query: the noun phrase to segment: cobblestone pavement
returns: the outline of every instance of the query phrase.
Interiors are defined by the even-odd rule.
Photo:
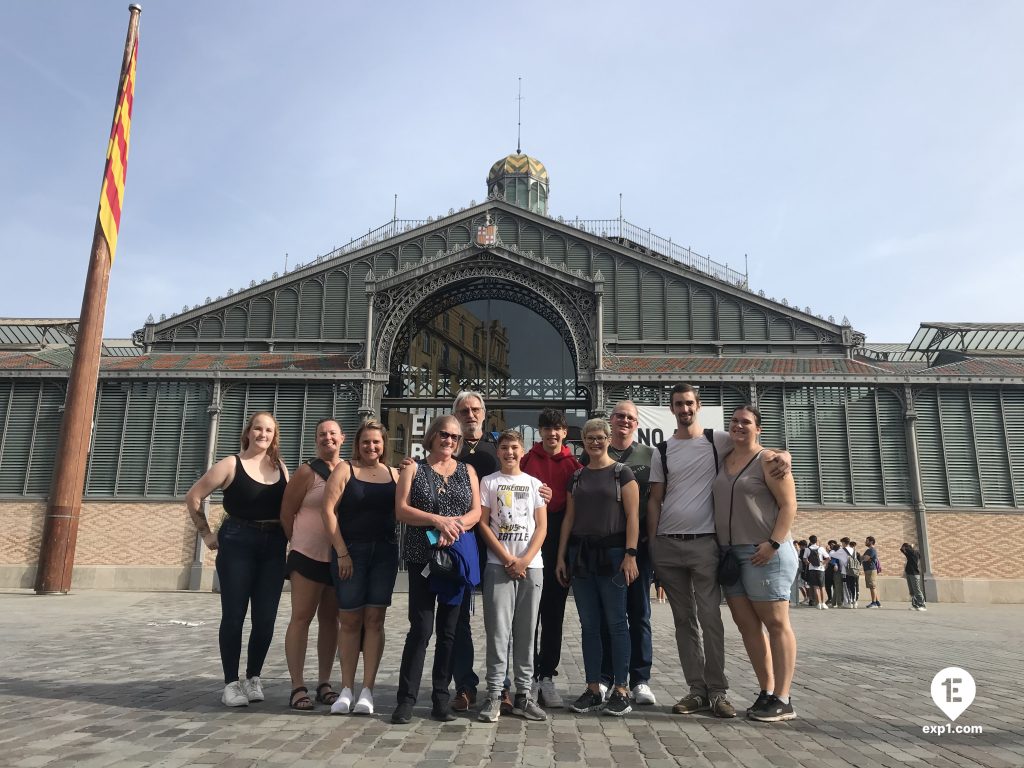
[[[800,647],[793,699],[799,718],[778,724],[670,714],[671,704],[686,692],[676,656],[669,606],[654,604],[655,670],[652,686],[660,702],[621,719],[555,709],[547,722],[529,723],[509,716],[492,725],[466,718],[444,725],[427,720],[423,694],[411,726],[389,724],[405,627],[405,595],[398,596],[387,620],[388,639],[377,692],[378,714],[371,717],[329,717],[325,706],[310,715],[290,712],[285,705],[290,688],[283,655],[283,637],[290,605],[285,595],[264,679],[267,702],[234,711],[220,706],[221,682],[217,649],[218,598],[213,594],[80,592],[60,597],[0,593],[0,766],[171,766],[385,766],[584,765],[595,768],[615,766],[814,766],[820,768],[855,766],[1024,766],[1024,666],[1021,661],[1024,613],[1019,606],[932,605],[927,613],[910,612],[906,603],[886,605],[882,610],[794,610],[793,619]],[[949,723],[930,699],[932,676],[948,665],[966,668],[977,681],[977,699],[954,725],[982,726],[982,734],[924,735],[921,726]],[[756,696],[756,686],[736,630],[724,607],[731,699],[741,710]],[[570,599],[560,688],[575,698],[583,681],[578,622]],[[482,671],[482,614],[474,618],[478,651],[478,671]]]

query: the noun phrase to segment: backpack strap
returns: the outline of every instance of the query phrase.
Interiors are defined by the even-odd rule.
[[[620,479],[622,467],[625,466],[620,462],[615,462],[614,467],[614,479],[616,490],[616,503],[621,504],[621,479]]]
[[[716,471],[716,477],[719,470],[719,458],[717,448],[714,439],[714,429],[708,428],[703,431],[705,439],[710,443],[712,447]]]
[[[328,465],[323,459],[317,457],[306,461],[307,465],[319,476],[326,481],[330,477],[331,471]]]
[[[660,455],[663,471],[663,476],[665,484],[667,485],[668,472],[667,461],[667,441],[662,441],[657,444],[656,447]]]
[[[575,470],[571,477],[568,492],[569,495],[573,495],[578,484],[583,469],[582,467]]]

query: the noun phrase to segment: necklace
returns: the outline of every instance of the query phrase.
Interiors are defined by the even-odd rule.
[[[436,483],[437,491],[439,495],[446,493],[448,490],[449,481],[454,473],[454,471],[448,474],[447,475],[437,471],[434,466],[430,466],[430,469],[437,479]]]

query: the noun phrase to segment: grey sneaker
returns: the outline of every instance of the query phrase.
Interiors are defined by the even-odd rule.
[[[733,705],[728,700],[724,694],[711,697],[711,710],[716,717],[723,718],[733,718],[737,717],[737,712]]]
[[[478,716],[478,720],[484,722],[497,722],[501,714],[501,702],[500,695],[496,697],[488,695],[483,704]]]
[[[679,700],[672,708],[673,714],[690,714],[711,709],[710,701],[705,697],[698,694],[691,693]]]
[[[548,708],[562,708],[564,705],[563,699],[558,692],[551,677],[544,677],[539,680],[536,685],[536,691],[532,693],[533,699]]]
[[[530,698],[524,694],[517,694],[514,699],[512,710],[512,714],[529,720],[538,721],[543,721],[547,719],[546,713]]]
[[[241,688],[247,697],[249,702],[261,702],[265,699],[264,694],[259,676],[254,676],[240,682]]]

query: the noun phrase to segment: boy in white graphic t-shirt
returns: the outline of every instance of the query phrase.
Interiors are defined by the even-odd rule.
[[[546,714],[530,697],[533,674],[533,646],[543,580],[543,566],[541,547],[546,535],[546,505],[539,492],[541,481],[520,471],[520,460],[524,454],[523,438],[516,430],[506,430],[498,437],[497,453],[501,469],[479,481],[482,513],[478,530],[488,549],[483,578],[484,617],[487,640],[487,697],[479,715],[480,721],[493,722],[499,718],[502,686],[507,670],[510,645],[513,659],[515,694],[512,713],[531,720],[546,720]]]

